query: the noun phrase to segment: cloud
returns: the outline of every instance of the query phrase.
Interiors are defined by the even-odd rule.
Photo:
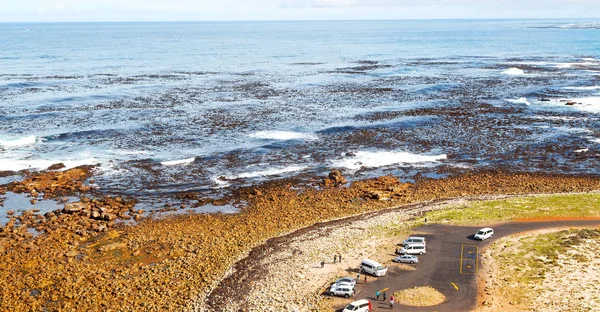
[[[289,8],[319,8],[336,7],[340,8],[347,7],[413,7],[436,6],[459,6],[498,7],[506,9],[521,7],[538,8],[542,9],[548,7],[548,5],[565,7],[580,6],[591,6],[598,7],[600,2],[596,0],[282,0],[280,7]]]
[[[64,12],[66,8],[65,5],[61,4],[56,4],[52,7],[48,7],[50,8],[45,7],[41,7],[36,10],[37,13],[40,14],[49,14],[60,13]]]

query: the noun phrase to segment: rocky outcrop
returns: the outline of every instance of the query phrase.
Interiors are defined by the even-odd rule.
[[[334,186],[343,185],[347,183],[347,181],[340,171],[338,170],[332,170],[327,177],[323,179],[323,184],[327,187]]]
[[[4,281],[2,304],[14,310],[111,310],[183,310],[222,279],[235,261],[243,257],[255,246],[275,237],[327,220],[418,202],[447,198],[501,194],[515,194],[592,191],[600,189],[600,179],[591,177],[556,176],[532,174],[504,174],[500,172],[488,172],[441,179],[421,179],[413,184],[407,184],[391,176],[355,182],[347,186],[320,188],[300,188],[296,185],[281,182],[255,187],[260,193],[241,193],[235,200],[248,203],[238,214],[188,214],[157,220],[150,219],[133,226],[121,226],[116,222],[122,218],[141,218],[140,210],[134,208],[134,202],[117,197],[91,198],[83,196],[77,207],[70,206],[42,215],[34,211],[25,212],[17,216],[13,215],[0,230],[0,268],[0,280]],[[60,193],[82,186],[86,173],[53,172],[50,177],[28,177],[25,181],[13,184],[12,188],[23,192]],[[33,228],[40,229],[43,233],[35,237],[27,230]],[[51,177],[55,177],[64,184],[55,186]],[[101,246],[116,246],[112,250]],[[336,173],[333,180],[340,182]]]

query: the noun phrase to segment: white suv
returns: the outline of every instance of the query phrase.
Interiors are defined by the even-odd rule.
[[[346,298],[350,298],[349,297],[354,295],[354,286],[348,283],[338,283],[340,284],[335,284],[330,287],[329,294],[332,296],[342,296]]]
[[[484,240],[493,236],[494,232],[492,228],[484,228],[480,230],[474,235],[474,239],[483,240]]]

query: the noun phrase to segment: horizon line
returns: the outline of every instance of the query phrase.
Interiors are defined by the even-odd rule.
[[[275,19],[269,20],[265,19],[231,20],[111,20],[89,21],[14,21],[10,22],[0,21],[0,24],[18,24],[29,23],[36,24],[81,23],[200,23],[204,22],[208,23],[212,22],[216,23],[237,22],[338,22],[361,21],[445,21],[472,20],[476,21],[495,20],[590,20],[597,19],[600,23],[600,17],[531,17],[527,18],[519,17],[498,17],[494,18],[414,18],[392,19],[283,19],[279,20]]]

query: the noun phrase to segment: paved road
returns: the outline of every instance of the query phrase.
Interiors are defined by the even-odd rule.
[[[393,291],[420,286],[432,286],[446,296],[446,302],[433,307],[417,308],[395,304],[394,310],[399,311],[469,311],[475,307],[477,298],[477,276],[483,264],[479,258],[482,248],[499,238],[515,233],[546,228],[565,227],[581,227],[600,226],[600,220],[573,220],[569,221],[538,222],[530,223],[510,223],[493,226],[495,234],[493,238],[483,241],[472,240],[472,235],[483,226],[471,227],[465,227],[442,225],[428,225],[416,229],[415,231],[429,233],[425,235],[418,234],[427,238],[427,254],[419,257],[420,261],[414,271],[407,271],[401,270],[391,265],[385,277],[370,280],[366,285],[358,285],[355,300],[366,298],[373,302],[373,311],[389,311],[389,296]],[[387,302],[375,301],[375,292],[386,287],[390,288]],[[395,257],[391,253],[389,257]]]

